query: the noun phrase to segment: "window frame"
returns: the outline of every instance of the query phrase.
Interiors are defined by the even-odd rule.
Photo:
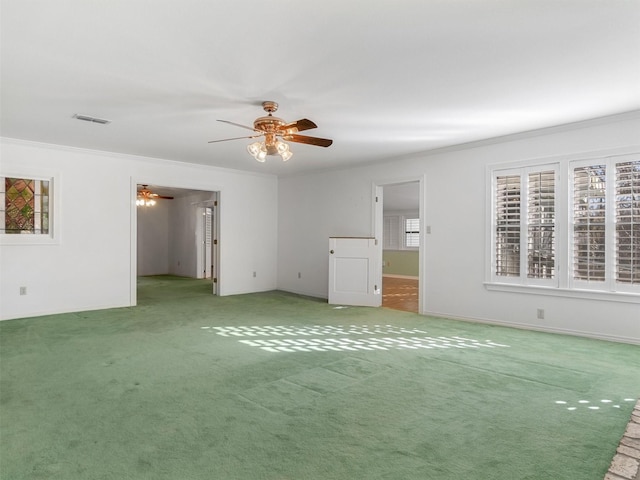
[[[505,284],[525,286],[559,287],[558,260],[559,249],[558,238],[558,186],[560,182],[559,166],[556,162],[536,165],[492,169],[490,182],[490,237],[490,249],[489,281],[495,284]],[[554,204],[554,232],[552,249],[554,253],[554,276],[550,278],[529,277],[529,251],[528,247],[529,235],[529,175],[533,173],[539,173],[553,170],[555,187]],[[510,276],[497,274],[497,255],[496,248],[497,236],[496,193],[498,176],[518,176],[520,181],[519,236],[519,274]]]
[[[411,247],[406,245],[406,234],[405,227],[407,219],[419,219],[419,213],[407,211],[395,211],[383,213],[383,250],[404,251],[418,251],[420,246]],[[388,229],[395,230],[396,234],[392,236],[386,234]],[[419,245],[422,241],[422,237],[421,232],[418,232],[419,240]]]
[[[486,230],[485,235],[485,278],[484,285],[487,290],[528,294],[575,298],[594,299],[617,302],[640,304],[640,286],[616,282],[615,262],[607,261],[607,276],[611,281],[605,286],[573,281],[573,168],[577,165],[593,165],[603,162],[610,162],[615,170],[616,164],[640,159],[640,145],[603,151],[491,164],[486,166],[485,193]],[[555,227],[557,285],[546,285],[533,282],[509,281],[494,275],[495,261],[495,223],[494,210],[495,206],[494,189],[495,177],[505,171],[516,171],[528,168],[543,170],[545,165],[558,165],[558,175],[556,179]],[[616,254],[615,221],[608,230],[607,258],[613,258]],[[607,182],[607,203],[615,203],[615,179]],[[607,215],[615,218],[615,211],[607,207]]]
[[[402,234],[403,250],[418,250],[420,245],[420,220],[418,215],[407,215],[402,217],[402,223],[403,227],[402,230]],[[414,234],[418,236],[417,237],[418,244],[414,246],[415,245],[408,245],[408,235]],[[415,221],[417,224],[417,231],[407,229],[407,221]]]
[[[626,155],[609,156],[594,160],[585,160],[573,161],[569,163],[569,201],[569,240],[568,244],[569,250],[569,265],[568,284],[570,289],[579,289],[591,291],[603,291],[615,293],[640,293],[640,286],[617,281],[616,225],[616,194],[617,164],[624,163],[628,161],[640,160],[640,154],[636,155]],[[575,223],[575,213],[573,204],[575,183],[575,169],[600,164],[605,165],[605,185],[604,189],[605,221],[605,255],[604,280],[600,282],[596,281],[583,280],[574,278],[573,271],[574,266],[573,262],[575,246],[575,231],[573,227]]]
[[[60,240],[59,224],[60,200],[60,175],[56,172],[49,172],[43,171],[35,172],[27,170],[22,171],[0,171],[0,178],[22,178],[49,182],[49,233],[33,234],[0,233],[0,245],[6,246],[15,245],[52,245],[59,244]]]

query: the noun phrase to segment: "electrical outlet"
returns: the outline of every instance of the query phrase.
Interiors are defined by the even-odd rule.
[[[301,279],[301,272],[298,272],[298,279]]]
[[[545,317],[545,313],[544,309],[537,309],[537,319],[544,319]]]
[[[256,278],[257,274],[256,275],[256,271],[253,271],[253,277]]]
[[[19,291],[20,293],[18,294],[23,295],[27,295],[27,287],[25,286],[20,286]]]

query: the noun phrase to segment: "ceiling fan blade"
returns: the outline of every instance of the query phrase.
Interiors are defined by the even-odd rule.
[[[283,125],[277,128],[278,131],[289,134],[294,134],[301,131],[317,128],[316,124],[310,120],[306,119],[302,119]]]
[[[288,141],[324,147],[328,147],[333,144],[333,140],[307,136],[292,134],[282,135],[283,139]]]
[[[256,138],[261,136],[263,135],[262,133],[258,135],[239,137],[229,138],[225,139],[209,141],[208,143],[215,143],[233,140],[243,139],[247,139]]]
[[[167,199],[175,199],[173,198],[175,197],[171,196],[155,195],[156,198]]]
[[[256,128],[244,125],[229,121],[223,120],[216,120],[223,123],[225,123],[247,129],[258,132],[262,132],[262,130],[256,129]]]

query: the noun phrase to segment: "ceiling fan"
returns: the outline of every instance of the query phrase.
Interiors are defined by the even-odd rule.
[[[148,185],[142,185],[141,184],[142,188],[138,190],[136,202],[136,206],[152,206],[156,204],[156,199],[173,199],[173,196],[165,196],[154,193],[149,189],[148,190]]]
[[[239,139],[264,137],[263,141],[258,141],[248,145],[247,150],[258,162],[266,162],[266,155],[280,155],[285,162],[293,155],[288,146],[283,140],[293,142],[325,147],[329,147],[333,142],[333,140],[303,135],[298,135],[298,132],[318,128],[315,123],[307,119],[302,119],[288,123],[272,114],[278,109],[278,103],[271,101],[263,101],[262,106],[268,115],[257,118],[252,127],[225,120],[218,121],[251,130],[257,134],[243,137],[238,137],[209,141],[213,143]]]

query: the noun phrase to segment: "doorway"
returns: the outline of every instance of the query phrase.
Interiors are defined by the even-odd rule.
[[[218,200],[219,192],[199,190],[148,184],[146,188],[154,193],[156,202],[150,205],[133,205],[132,219],[131,282],[131,305],[136,305],[138,300],[137,287],[139,280],[147,276],[167,275],[206,280],[212,294],[217,295],[219,291],[219,281]],[[133,195],[138,198],[141,184],[132,183]]]
[[[421,312],[420,303],[420,283],[422,239],[421,202],[421,180],[413,180],[404,182],[381,185],[382,211],[382,306],[389,308],[417,313]]]

